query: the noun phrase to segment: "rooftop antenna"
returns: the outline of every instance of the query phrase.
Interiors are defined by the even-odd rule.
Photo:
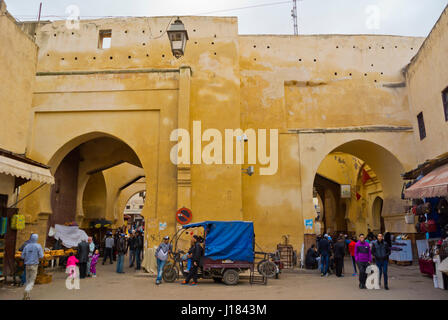
[[[293,9],[291,11],[291,15],[293,19],[294,27],[294,35],[298,35],[298,30],[297,13],[297,0],[293,0]]]

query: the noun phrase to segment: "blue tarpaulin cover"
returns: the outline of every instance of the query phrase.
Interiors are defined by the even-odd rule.
[[[204,227],[206,232],[205,247],[205,251],[204,256],[214,260],[224,260],[228,259],[236,261],[244,261],[253,262],[254,258],[254,230],[252,222],[236,221],[203,221],[205,222],[195,223],[182,226],[185,229],[196,227]]]

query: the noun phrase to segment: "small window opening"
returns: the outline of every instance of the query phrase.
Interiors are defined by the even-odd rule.
[[[110,30],[100,30],[99,35],[99,39],[98,48],[101,49],[109,49],[111,46],[111,44],[112,30],[108,29]]]

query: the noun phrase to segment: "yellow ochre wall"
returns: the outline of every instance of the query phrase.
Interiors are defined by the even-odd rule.
[[[409,97],[410,111],[416,144],[418,150],[417,154],[418,162],[421,163],[426,160],[435,158],[447,152],[448,130],[448,123],[445,119],[442,97],[442,91],[448,87],[448,61],[447,57],[448,49],[448,6],[447,6],[416,56],[408,67],[406,74],[406,80],[409,91]],[[426,136],[423,140],[420,140],[417,116],[422,111],[425,124]]]
[[[136,154],[138,164],[132,156],[126,161],[142,167],[145,176],[147,195],[142,214],[146,222],[146,248],[157,244],[165,234],[172,235],[176,229],[175,212],[181,205],[192,209],[194,222],[205,220],[254,220],[257,242],[264,250],[272,251],[285,235],[298,251],[304,239],[304,219],[315,218],[312,197],[313,181],[320,164],[330,152],[344,152],[365,161],[375,173],[382,185],[385,222],[397,232],[409,231],[405,226],[391,222],[404,220],[400,195],[402,179],[399,174],[416,166],[412,115],[409,111],[408,92],[402,70],[420,48],[423,38],[372,35],[254,36],[239,36],[236,17],[181,17],[189,35],[185,56],[177,60],[172,56],[166,35],[156,38],[172,22],[172,17],[140,18],[121,18],[80,21],[80,29],[67,29],[64,21],[43,23],[36,28],[36,40],[39,50],[30,124],[27,139],[27,156],[51,166],[53,174],[66,154],[83,143],[100,138],[109,138],[126,145]],[[201,120],[202,131],[211,128],[218,129],[224,138],[224,129],[278,129],[278,169],[275,175],[259,175],[259,169],[265,165],[255,164],[255,175],[249,176],[240,172],[247,164],[196,164],[177,166],[170,162],[170,150],[176,143],[169,141],[171,131],[179,127],[188,129],[192,135],[193,121]],[[34,223],[42,227],[51,211],[49,187],[44,187],[24,202],[21,207]],[[81,198],[87,183],[86,170],[108,161],[93,157],[86,160],[78,188]],[[110,49],[98,49],[99,30],[112,29],[112,45]],[[122,202],[117,194],[106,201],[119,206]],[[166,230],[159,230],[159,222],[167,222]],[[125,149],[121,149],[120,158],[125,156]],[[29,191],[34,184],[30,183],[25,186]]]

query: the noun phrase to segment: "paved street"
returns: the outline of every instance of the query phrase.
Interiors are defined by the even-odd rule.
[[[296,270],[283,273],[278,280],[273,279],[269,281],[267,286],[259,285],[250,285],[247,279],[242,279],[237,286],[227,286],[223,284],[216,284],[211,280],[200,280],[199,286],[193,287],[180,285],[180,281],[170,284],[155,285],[155,279],[147,274],[129,269],[126,263],[125,274],[115,274],[115,265],[98,265],[98,278],[89,278],[81,280],[81,290],[68,290],[65,286],[65,272],[58,272],[54,274],[52,283],[44,285],[36,285],[31,296],[34,300],[47,299],[77,300],[82,299],[193,299],[248,299],[252,300],[263,299],[277,299],[281,300],[296,299],[418,299],[448,299],[448,290],[435,289],[431,278],[421,275],[417,266],[390,266],[390,290],[359,290],[356,277],[352,277],[352,266],[346,259],[346,276],[342,278],[337,278],[333,275],[323,279],[317,271],[305,270]],[[23,288],[5,286],[0,288],[0,300],[22,299]]]

